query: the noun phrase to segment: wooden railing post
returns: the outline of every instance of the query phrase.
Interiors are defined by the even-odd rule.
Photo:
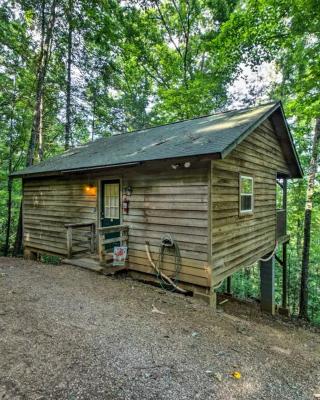
[[[94,253],[95,249],[95,224],[93,223],[90,228],[90,250],[92,254]]]
[[[102,262],[104,261],[104,243],[103,245],[104,238],[104,234],[99,231],[98,234],[98,245],[99,261]]]
[[[114,226],[104,227],[97,228],[98,234],[98,248],[99,258],[100,262],[105,262],[107,258],[113,256],[110,254],[106,254],[105,247],[106,244],[115,244],[120,242],[121,246],[127,245],[128,241],[128,235],[129,227],[126,225],[118,225]],[[119,236],[108,239],[106,239],[105,235],[110,233],[114,233],[119,231]]]
[[[127,227],[123,230],[122,234],[123,234],[125,238],[122,242],[122,246],[124,246],[128,247],[128,236],[129,238],[128,231],[128,227]]]
[[[72,224],[66,224],[64,225],[67,230],[67,257],[70,258],[72,257],[73,249],[73,229],[83,228],[88,227],[86,228],[90,228],[90,233],[88,238],[88,233],[86,231],[86,236],[87,240],[84,242],[80,242],[80,246],[81,245],[85,244],[85,248],[84,250],[74,249],[78,252],[88,251],[88,240],[89,238],[89,249],[91,253],[94,253],[95,249],[95,234],[96,232],[95,223],[76,223]],[[79,246],[79,239],[78,241],[75,237],[74,243]]]
[[[72,256],[72,228],[73,227],[69,226],[67,228],[67,257],[70,259]]]

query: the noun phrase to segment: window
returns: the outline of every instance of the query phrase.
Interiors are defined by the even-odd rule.
[[[240,175],[240,200],[239,198],[240,204],[240,214],[252,213],[253,211],[253,178],[249,176]]]
[[[278,179],[277,177],[276,186],[276,208],[279,209],[283,209],[284,201],[284,188],[283,179]]]
[[[104,191],[105,198],[104,199],[105,208],[104,213],[104,217],[106,218],[115,219],[119,219],[119,183],[107,183],[109,184],[105,184]]]

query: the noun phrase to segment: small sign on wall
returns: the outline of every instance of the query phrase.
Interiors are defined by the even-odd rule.
[[[124,266],[127,256],[127,247],[125,246],[116,246],[115,248],[114,246],[113,257],[113,266]]]

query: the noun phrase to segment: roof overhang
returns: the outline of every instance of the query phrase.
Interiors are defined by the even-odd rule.
[[[278,108],[270,115],[270,119],[278,137],[281,147],[291,173],[290,178],[302,178],[304,174],[296,149],[291,132],[289,127],[285,116],[283,107],[281,101]]]
[[[99,166],[91,167],[86,167],[74,169],[67,169],[59,171],[37,172],[28,174],[16,172],[10,175],[11,178],[24,178],[24,179],[44,177],[53,176],[60,176],[67,175],[75,173],[90,173],[97,172],[101,170],[114,168],[127,167],[136,166],[142,164],[142,162],[132,162],[130,163],[126,163],[110,165]]]
[[[88,174],[97,173],[100,171],[120,168],[135,167],[139,166],[146,163],[153,163],[159,161],[165,161],[175,163],[181,163],[192,160],[194,163],[195,159],[197,161],[205,162],[210,160],[214,160],[221,159],[221,152],[215,153],[210,153],[198,155],[193,155],[180,157],[156,159],[137,162],[117,164],[100,166],[96,167],[87,167],[75,169],[69,169],[58,171],[53,171],[37,173],[22,174],[16,173],[9,176],[12,178],[17,178],[30,179],[35,178],[56,177],[74,174]]]

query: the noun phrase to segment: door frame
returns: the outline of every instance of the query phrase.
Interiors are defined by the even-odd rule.
[[[98,179],[98,184],[97,203],[98,201],[97,208],[97,227],[102,227],[101,223],[102,201],[102,185],[106,182],[119,181],[119,205],[120,209],[119,210],[119,214],[120,224],[124,223],[123,222],[123,209],[122,205],[123,201],[122,188],[122,177],[120,176],[110,176],[108,177],[103,177]]]

